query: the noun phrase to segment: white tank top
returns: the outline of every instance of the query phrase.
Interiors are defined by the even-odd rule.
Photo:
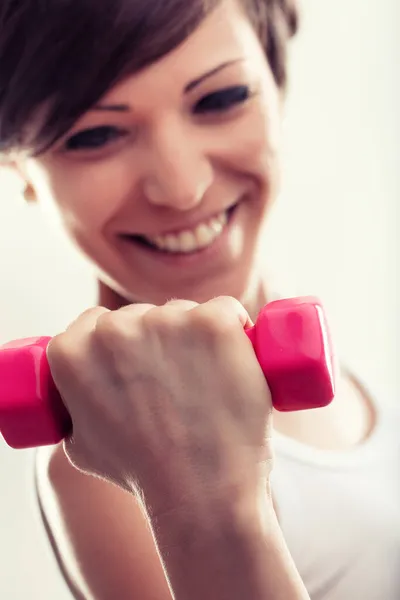
[[[366,442],[347,452],[332,452],[315,449],[276,433],[274,445],[276,458],[272,481],[281,526],[290,551],[312,600],[400,600],[400,404],[377,402],[377,396],[371,394],[377,417],[376,427]]]

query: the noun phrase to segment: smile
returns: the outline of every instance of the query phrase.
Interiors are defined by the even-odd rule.
[[[133,236],[135,240],[160,251],[175,254],[189,254],[197,252],[211,246],[222,234],[228,223],[229,218],[235,207],[231,207],[230,209],[226,210],[199,224],[194,229],[186,229],[176,233],[170,233],[165,235],[149,236],[140,236],[142,235]]]

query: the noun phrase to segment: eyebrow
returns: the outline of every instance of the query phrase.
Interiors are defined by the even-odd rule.
[[[194,80],[187,85],[184,90],[185,94],[191,91],[198,86],[205,80],[224,69],[232,65],[245,60],[244,58],[237,58],[223,63],[204,74],[198,78]]]
[[[187,84],[184,89],[184,93],[186,94],[190,92],[197,87],[207,79],[221,71],[229,66],[245,60],[244,58],[238,58],[223,63],[214,68]],[[118,112],[129,112],[132,108],[126,104],[101,104],[93,107],[93,111]]]
[[[92,110],[96,111],[115,112],[126,112],[130,110],[130,109],[129,105],[121,104],[115,104],[105,105],[101,104],[103,105],[97,105],[92,108]]]

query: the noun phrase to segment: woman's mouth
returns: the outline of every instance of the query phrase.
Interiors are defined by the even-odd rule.
[[[133,269],[138,269],[152,277],[156,274],[170,282],[175,281],[176,276],[179,280],[188,278],[192,281],[211,277],[213,273],[221,273],[233,268],[242,255],[244,250],[247,226],[246,217],[245,202],[239,201],[229,209],[214,215],[193,228],[169,233],[165,235],[149,236],[128,234],[120,236],[121,243],[120,250],[124,260]]]
[[[195,228],[180,231],[176,233],[170,233],[166,235],[149,236],[135,235],[123,236],[149,249],[168,254],[181,255],[195,254],[211,246],[220,238],[228,224],[237,205],[230,208],[199,224]]]

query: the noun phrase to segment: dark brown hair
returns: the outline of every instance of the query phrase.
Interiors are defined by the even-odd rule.
[[[175,48],[190,35],[221,0],[0,0],[0,152],[6,153],[26,146],[37,153],[48,147],[68,131],[75,121],[120,80],[157,60]],[[286,42],[297,31],[297,13],[294,0],[239,0],[246,11],[263,45],[277,84],[283,88],[286,83]],[[29,127],[43,106],[47,108],[41,126],[31,135]]]

